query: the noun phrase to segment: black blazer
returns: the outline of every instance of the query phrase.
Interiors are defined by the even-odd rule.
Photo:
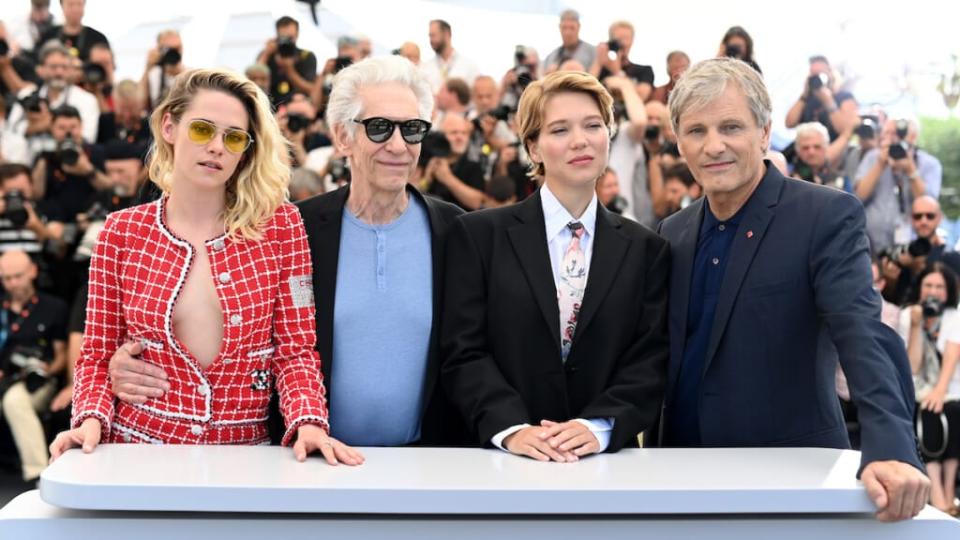
[[[343,211],[349,192],[349,185],[335,191],[307,199],[296,204],[303,218],[313,262],[313,286],[316,305],[317,345],[329,401],[331,385],[334,311],[337,273]],[[429,446],[467,446],[470,440],[461,416],[447,400],[437,383],[440,362],[438,356],[438,323],[440,319],[440,304],[442,296],[444,248],[447,230],[456,216],[464,212],[458,207],[421,194],[408,184],[407,194],[425,204],[432,232],[433,283],[433,328],[430,338],[427,373],[424,389],[424,404],[419,445]]]
[[[481,444],[489,445],[492,437],[506,428],[523,423],[538,424],[543,419],[565,421],[575,418],[613,417],[615,421],[608,451],[616,451],[627,445],[637,446],[637,435],[649,427],[657,417],[663,395],[668,352],[666,314],[669,247],[650,230],[599,207],[588,281],[571,349],[565,365],[561,360],[559,310],[547,243],[540,192],[517,205],[466,214],[458,218],[448,237],[446,282],[441,339],[443,385]]]
[[[920,466],[912,429],[913,387],[904,345],[895,332],[880,322],[880,297],[873,289],[863,206],[854,196],[834,189],[786,178],[767,162],[767,172],[748,202],[731,248],[707,350],[699,401],[700,435],[703,446],[732,446],[849,447],[848,438],[835,389],[835,371],[838,355],[859,411],[862,428],[862,466],[874,460],[894,459]],[[670,243],[673,257],[670,298],[670,356],[668,396],[677,382],[685,345],[688,302],[699,231],[705,209],[702,198],[662,222],[660,232]],[[667,407],[663,419],[665,425],[672,419]]]

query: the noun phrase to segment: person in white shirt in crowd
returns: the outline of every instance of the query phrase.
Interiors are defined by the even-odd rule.
[[[10,21],[10,37],[22,50],[33,51],[43,35],[54,26],[54,19],[49,10],[50,0],[30,0],[30,11],[27,16],[17,20]]]
[[[430,20],[429,31],[429,38],[431,47],[436,53],[434,57],[421,63],[420,67],[424,75],[430,83],[435,95],[447,79],[456,77],[464,80],[469,87],[478,74],[478,70],[474,62],[465,57],[452,47],[452,28],[448,22],[440,19]]]
[[[157,36],[155,47],[149,50],[144,71],[140,81],[140,87],[148,110],[153,110],[166,95],[176,77],[185,70],[182,60],[183,50],[183,44],[179,32],[171,28],[160,32]]]
[[[615,107],[617,127],[610,144],[609,167],[615,172],[619,182],[619,191],[624,200],[625,205],[620,214],[624,217],[645,224],[649,227],[655,226],[655,218],[647,182],[647,161],[643,145],[645,132],[648,122],[646,110],[637,92],[637,86],[632,80],[624,76],[607,77],[603,82],[617,101],[619,106]],[[620,103],[624,106],[621,110]]]
[[[899,331],[906,343],[912,372],[917,403],[917,432],[922,457],[931,482],[930,503],[942,511],[957,515],[955,500],[956,481],[960,456],[960,372],[956,369],[960,354],[960,317],[957,310],[958,298],[957,275],[941,263],[934,263],[917,276],[917,284],[908,300],[908,307],[901,311]]]
[[[28,135],[28,124],[26,112],[22,104],[23,99],[33,94],[45,100],[50,110],[66,105],[76,108],[80,114],[83,126],[82,136],[84,141],[90,144],[96,142],[100,110],[96,97],[77,86],[70,84],[67,79],[71,56],[68,50],[57,42],[49,42],[40,50],[40,64],[36,70],[44,83],[38,88],[30,84],[18,93],[18,101],[11,110],[8,119],[8,129],[22,136]]]

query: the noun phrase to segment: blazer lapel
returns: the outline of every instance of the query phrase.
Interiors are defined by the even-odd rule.
[[[703,199],[701,198],[691,204],[678,237],[673,243],[669,304],[671,354],[668,371],[668,392],[672,389],[681,365],[685,347],[688,306],[692,273],[699,233],[704,211]]]
[[[552,334],[558,359],[560,355],[560,345],[559,312],[557,293],[551,268],[540,193],[539,191],[515,206],[517,219],[519,223],[508,228],[508,236],[546,323]]]
[[[572,348],[576,347],[577,339],[586,329],[602,303],[616,277],[622,260],[629,246],[629,240],[619,231],[622,226],[620,219],[598,204],[597,209],[596,232],[587,283],[575,330]],[[572,359],[573,349],[570,356],[568,362]]]
[[[776,205],[784,181],[774,167],[768,165],[768,171],[747,203],[746,211],[739,226],[730,251],[729,260],[721,286],[714,321],[706,354],[704,372],[708,369],[727,324],[741,286],[760,245],[774,213],[770,208]]]
[[[330,194],[328,199],[314,210],[317,215],[305,217],[306,231],[312,257],[317,329],[317,346],[321,359],[321,366],[325,381],[329,382],[332,371],[332,356],[334,312],[342,219],[344,207],[349,193],[349,187],[344,187]],[[329,400],[330,384],[327,382],[327,395]]]
[[[433,321],[429,343],[424,393],[426,403],[432,395],[439,373],[439,348],[437,330],[439,320],[440,322],[443,285],[444,246],[445,232],[449,224],[445,223],[444,219],[434,199],[424,196],[408,183],[407,190],[410,197],[420,200],[426,207],[431,229],[432,285],[432,303],[433,307],[432,316]]]

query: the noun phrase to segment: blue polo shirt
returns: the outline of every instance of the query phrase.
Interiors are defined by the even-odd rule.
[[[670,402],[668,412],[670,418],[668,440],[672,446],[700,446],[699,406],[706,356],[721,287],[731,248],[744,212],[743,207],[731,218],[725,221],[718,221],[710,209],[708,202],[704,197],[704,215],[699,233],[688,302],[684,352],[678,378]]]

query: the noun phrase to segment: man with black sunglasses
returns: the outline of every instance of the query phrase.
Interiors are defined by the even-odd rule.
[[[438,328],[445,240],[448,227],[462,211],[455,206],[420,194],[410,183],[415,172],[422,142],[430,127],[433,98],[429,83],[412,63],[399,56],[371,58],[343,69],[335,78],[327,109],[327,121],[337,152],[347,158],[353,181],[340,189],[298,203],[308,237],[313,265],[312,281],[316,305],[317,339],[330,413],[331,435],[349,444],[363,446],[458,446],[472,444],[463,421],[439,388]],[[116,395],[150,396],[164,385],[154,368],[131,357],[139,352],[139,346],[124,346],[111,361],[112,384]],[[272,414],[271,425],[279,422],[278,414]]]

